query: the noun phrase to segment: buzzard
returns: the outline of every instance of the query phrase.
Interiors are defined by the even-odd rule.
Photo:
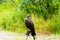
[[[34,27],[34,24],[30,17],[30,14],[28,14],[25,19],[25,24],[28,30],[26,34],[27,36],[26,40],[27,40],[28,37],[31,32],[31,34],[32,36],[34,40],[35,40],[35,35],[36,35]]]

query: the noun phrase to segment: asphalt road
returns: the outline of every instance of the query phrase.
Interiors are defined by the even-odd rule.
[[[0,31],[0,40],[26,40],[26,35],[24,34],[11,32],[4,31]],[[37,35],[36,38],[36,40],[60,40],[60,35]],[[32,36],[30,36],[29,35],[28,40],[33,40]]]

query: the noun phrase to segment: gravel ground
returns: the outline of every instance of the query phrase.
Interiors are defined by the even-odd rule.
[[[0,31],[0,40],[25,40],[26,39],[26,35],[25,34],[17,33],[12,32]],[[60,35],[37,35],[36,38],[36,40],[60,40]],[[33,40],[32,36],[30,36],[29,35],[28,40]]]

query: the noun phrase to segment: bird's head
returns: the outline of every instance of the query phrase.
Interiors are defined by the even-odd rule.
[[[26,17],[29,18],[32,16],[29,14],[28,13]]]

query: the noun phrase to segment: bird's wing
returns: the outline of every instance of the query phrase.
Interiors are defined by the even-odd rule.
[[[32,21],[26,20],[25,19],[25,23],[26,27],[31,28],[29,29],[34,28],[34,25]]]

